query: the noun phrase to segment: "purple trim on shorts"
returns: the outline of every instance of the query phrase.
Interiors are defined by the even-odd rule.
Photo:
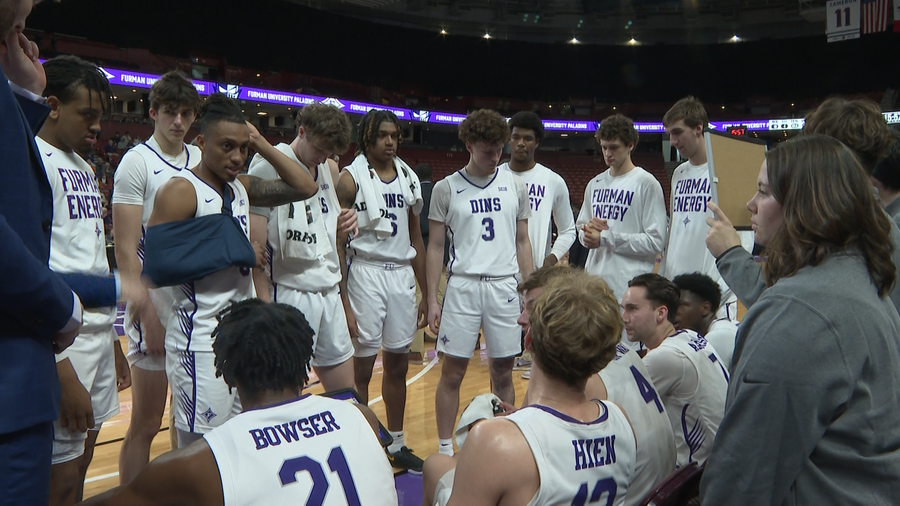
[[[181,389],[179,393],[179,401],[187,419],[189,431],[193,433],[195,428],[197,391],[196,361],[195,354],[189,351],[183,351],[179,353],[179,361],[181,366],[191,379],[191,392],[190,394]]]
[[[179,325],[180,329],[187,339],[186,349],[190,351],[190,346],[192,338],[192,334],[194,327],[194,317],[198,309],[195,287],[193,282],[181,284],[180,288],[187,298],[194,305],[193,310],[189,313],[182,307],[176,310],[179,320]]]
[[[588,422],[584,422],[573,418],[550,407],[536,404],[526,406],[521,409],[535,408],[543,411],[555,417],[567,422],[580,425],[594,425],[605,422],[608,418],[609,414],[609,410],[604,402],[595,399],[596,402],[602,407],[604,411],[597,419]]]
[[[450,257],[450,261],[448,265],[448,282],[449,280],[449,276],[453,274],[452,268],[454,263],[456,259],[455,246],[454,240],[455,234],[452,229],[449,225],[445,224],[450,233],[450,246],[449,251]]]
[[[463,168],[457,171],[460,176],[467,182],[473,186],[481,189],[485,189],[489,187],[496,179],[499,173],[499,168],[495,168],[495,172],[493,178],[484,186],[480,186],[474,183],[467,178],[463,173]]]

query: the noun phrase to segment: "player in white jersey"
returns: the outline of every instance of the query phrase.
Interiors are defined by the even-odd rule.
[[[457,457],[434,454],[426,460],[424,483],[425,504],[467,505],[472,504],[594,504],[623,505],[635,476],[636,451],[639,447],[632,427],[623,411],[613,402],[589,399],[585,394],[586,381],[613,359],[622,327],[617,302],[603,281],[559,267],[547,267],[565,271],[549,281],[534,300],[526,293],[530,310],[526,346],[532,351],[533,363],[529,391],[529,404],[505,416],[479,422],[471,428]]]
[[[398,502],[391,468],[377,438],[377,420],[367,407],[329,398],[300,394],[308,379],[307,372],[313,349],[312,329],[301,312],[286,304],[266,304],[256,298],[233,304],[224,315],[215,333],[216,370],[228,385],[238,390],[246,410],[188,447],[170,452],[154,460],[131,484],[114,489],[87,501],[85,505],[187,504],[198,506],[263,506],[295,504],[396,506]]]
[[[678,289],[672,282],[656,274],[643,274],[631,280],[622,302],[625,327],[630,340],[643,343],[649,350],[643,360],[658,395],[664,406],[674,432],[678,467],[692,462],[703,463],[709,454],[719,426],[724,414],[729,375],[714,348],[701,336],[691,330],[676,330],[673,323],[679,302]]]
[[[273,147],[246,122],[237,103],[222,94],[212,94],[202,105],[198,145],[203,153],[199,165],[174,176],[159,189],[148,226],[148,236],[152,227],[221,213],[234,215],[249,242],[249,205],[254,204],[278,204],[310,197],[317,187],[308,174],[297,164]],[[231,302],[253,297],[255,292],[249,270],[231,266],[212,274],[177,287],[169,287],[174,301],[166,323],[166,372],[175,400],[175,421],[179,447],[185,446],[239,412],[239,402],[224,382],[215,376],[211,335],[218,313]],[[251,147],[275,166],[285,180],[263,180],[249,175],[239,175]],[[165,264],[177,265],[190,259],[174,258],[148,242],[145,253],[148,265],[152,255]],[[263,247],[257,244],[258,265],[263,265]]]
[[[625,506],[639,504],[641,500],[674,470],[676,457],[673,431],[664,407],[650,379],[650,375],[638,354],[628,346],[619,343],[616,347],[616,356],[598,373],[589,378],[585,387],[585,394],[588,399],[608,400],[617,404],[629,415],[634,429],[637,446],[634,480],[629,487],[625,500]],[[524,300],[523,310],[518,323],[527,331],[534,302],[542,293],[545,285],[559,277],[573,274],[572,268],[539,268],[519,288]],[[607,286],[603,283],[603,295],[618,300]],[[523,405],[530,404],[530,392],[526,392]],[[601,285],[597,285],[598,293]]]
[[[180,72],[174,71],[165,74],[151,86],[149,115],[154,124],[153,136],[124,154],[116,170],[112,203],[117,265],[123,277],[140,281],[144,251],[144,236],[158,188],[174,175],[198,165],[201,154],[199,148],[184,143],[184,138],[194,121],[200,98],[192,83]],[[165,322],[171,309],[170,290],[149,290],[152,306],[138,315],[130,305],[126,309],[124,329],[129,341],[128,359],[132,367],[133,378],[131,419],[122,446],[119,458],[120,483],[127,483],[148,463],[151,442],[159,431],[167,397],[167,381],[165,371]]]
[[[603,119],[595,135],[609,168],[590,181],[585,188],[583,202],[576,224],[580,240],[589,250],[584,270],[605,279],[619,301],[624,294],[629,280],[637,275],[653,271],[657,256],[664,248],[667,228],[664,197],[659,180],[642,168],[634,165],[630,156],[639,139],[632,120],[620,114]]]
[[[544,135],[544,128],[540,118],[534,113],[527,110],[514,114],[508,123],[511,130],[510,141],[511,158],[509,162],[500,165],[501,169],[512,171],[522,179],[527,188],[532,215],[528,222],[534,268],[555,265],[570,248],[576,239],[575,225],[572,213],[568,187],[564,179],[548,167],[536,162],[534,155]],[[556,224],[557,232],[556,241],[552,241],[551,224]]]
[[[673,281],[680,291],[680,302],[674,323],[676,328],[692,330],[704,337],[713,346],[727,371],[731,371],[732,360],[738,324],[724,317],[716,317],[716,313],[720,305],[721,295],[719,286],[712,278],[701,273],[693,273],[676,276]]]
[[[356,389],[364,404],[369,400],[368,389],[378,350],[382,348],[383,370],[382,393],[385,404],[388,428],[394,442],[386,449],[393,465],[421,474],[423,461],[405,445],[403,430],[406,396],[406,380],[410,347],[420,323],[424,327],[427,308],[425,298],[416,306],[416,281],[425,294],[425,250],[418,213],[421,209],[421,201],[417,201],[418,177],[395,155],[401,141],[402,128],[395,114],[386,110],[371,110],[359,122],[356,159],[342,173],[337,185],[337,195],[342,207],[355,209],[359,215],[376,213],[386,227],[378,228],[379,220],[366,220],[347,248],[346,234],[337,239],[342,268],[346,267],[341,284],[341,295],[350,334],[355,348],[354,367]]]
[[[356,213],[351,209],[341,209],[334,188],[339,178],[338,164],[329,158],[335,153],[343,153],[349,146],[352,127],[345,113],[336,107],[321,102],[303,107],[297,114],[297,137],[289,144],[279,144],[276,148],[300,165],[316,182],[316,193],[305,202],[281,207],[259,206],[251,209],[251,240],[266,245],[269,262],[268,272],[253,270],[259,298],[268,301],[286,303],[303,311],[315,332],[315,352],[312,365],[326,391],[354,387],[353,348],[339,291],[342,276],[336,238],[355,227]],[[276,178],[277,174],[270,162],[254,157],[248,173],[261,178]],[[305,241],[314,246],[309,251],[301,252],[291,242]],[[307,212],[297,215],[309,218],[298,223],[294,218],[294,207]],[[296,234],[298,226],[307,228]]]
[[[35,140],[40,153],[53,197],[53,221],[51,229],[49,267],[57,273],[75,273],[108,276],[110,272],[106,251],[101,196],[94,171],[75,150],[89,151],[95,144],[101,117],[110,110],[111,94],[109,83],[96,66],[72,56],[62,56],[47,61],[43,66],[48,80],[44,93],[51,111]],[[115,308],[85,309],[80,334],[72,345],[56,356],[61,392],[60,419],[54,422],[51,477],[49,495],[51,505],[70,505],[81,500],[85,474],[92,458],[93,448],[101,425],[119,412],[117,387],[126,388],[131,384],[128,365],[113,327]]]
[[[670,189],[670,227],[665,254],[658,273],[670,279],[680,274],[698,272],[708,275],[720,285],[723,302],[716,316],[735,320],[737,316],[737,298],[723,280],[715,264],[715,259],[705,246],[708,232],[707,218],[713,217],[713,213],[708,209],[707,203],[711,198],[711,193],[704,130],[710,121],[702,103],[694,97],[689,96],[678,101],[664,116],[663,121],[672,146],[677,149],[682,159],[689,159],[677,167],[673,173]]]
[[[483,328],[490,365],[491,386],[493,393],[506,402],[514,403],[515,393],[512,382],[513,357],[521,350],[520,330],[515,321],[519,313],[516,273],[527,279],[534,266],[528,234],[528,219],[532,213],[523,181],[509,171],[499,170],[496,165],[509,136],[509,128],[504,118],[496,112],[483,109],[469,114],[459,127],[459,136],[465,143],[470,155],[469,164],[434,185],[429,217],[431,234],[427,252],[428,323],[431,331],[438,337],[437,350],[444,353],[441,376],[435,398],[440,451],[448,455],[453,453],[451,437],[459,405],[459,389],[479,334]],[[448,280],[442,307],[437,300],[438,286],[443,266],[444,241],[448,235],[451,241]]]

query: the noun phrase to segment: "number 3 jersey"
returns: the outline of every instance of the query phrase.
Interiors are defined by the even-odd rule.
[[[638,505],[642,499],[672,472],[676,469],[676,451],[673,430],[661,399],[650,379],[650,375],[637,352],[623,344],[617,344],[616,358],[598,373],[606,388],[608,400],[617,404],[624,409],[633,426],[637,443],[635,477],[629,488],[625,506]]]
[[[450,243],[450,259],[448,270],[450,274],[499,277],[516,275],[519,271],[516,242],[517,221],[530,219],[531,211],[526,188],[521,179],[508,171],[496,169],[493,175],[487,178],[473,178],[464,168],[439,181],[433,189],[429,219],[445,223]]]
[[[276,505],[300,504],[315,505],[397,505],[398,501],[393,478],[393,471],[375,434],[365,417],[354,405],[347,402],[307,394],[295,400],[243,412],[204,436],[216,460],[221,478],[225,506]]]
[[[636,447],[635,436],[630,424],[620,408],[609,402],[596,401],[601,415],[591,422],[582,422],[546,406],[531,404],[505,417],[518,426],[529,445],[538,469],[541,484],[528,506],[568,504],[577,505],[595,504],[623,505],[629,485],[634,480]]]

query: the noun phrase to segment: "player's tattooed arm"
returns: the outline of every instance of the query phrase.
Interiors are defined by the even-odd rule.
[[[242,175],[238,177],[247,190],[250,205],[261,207],[274,207],[309,198],[309,196],[301,193],[281,179],[262,179],[256,176]]]
[[[341,208],[353,208],[356,200],[357,187],[353,178],[347,170],[341,174],[336,187],[336,194]]]

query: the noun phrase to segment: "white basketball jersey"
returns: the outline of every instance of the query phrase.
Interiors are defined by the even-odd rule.
[[[517,219],[519,214],[518,184],[512,172],[495,169],[494,177],[484,187],[478,186],[468,180],[459,170],[446,178],[450,188],[450,200],[445,223],[450,241],[450,261],[448,265],[448,273],[475,276],[511,276],[518,273],[516,238]]]
[[[212,352],[212,341],[211,334],[218,324],[216,316],[231,303],[254,297],[255,293],[249,269],[231,266],[196,281],[169,288],[173,294],[174,300],[166,328],[166,349],[172,351]],[[197,200],[197,209],[194,218],[223,213],[222,195],[215,189],[199,178],[191,170],[185,170],[175,176],[187,180],[193,185]],[[226,198],[231,198],[232,215],[239,222],[249,241],[249,201],[246,191],[238,179],[228,184],[232,194]]]
[[[341,273],[336,244],[337,220],[341,210],[335,192],[331,169],[327,163],[317,165],[315,175],[301,162],[288,144],[280,143],[275,147],[310,173],[320,187],[316,195],[304,201],[294,203],[298,208],[308,204],[319,203],[328,237],[332,245],[332,251],[324,255],[322,260],[303,260],[294,258],[286,259],[282,257],[279,241],[277,208],[264,208],[254,207],[256,213],[266,215],[268,219],[267,232],[267,252],[269,256],[269,274],[272,284],[273,300],[277,300],[277,285],[284,285],[294,290],[306,292],[326,292],[335,288],[341,280]],[[252,161],[248,173],[262,179],[280,179],[273,166],[260,156],[255,156]]]
[[[670,395],[665,392],[659,392],[665,406],[669,419],[674,431],[677,453],[677,462],[679,466],[694,462],[703,463],[709,455],[720,423],[724,415],[725,402],[728,386],[728,374],[715,351],[708,343],[705,338],[690,330],[681,330],[665,339],[657,349],[648,351],[648,355],[661,352],[666,353],[677,353],[688,359],[697,372],[698,384],[694,392],[688,396]]]
[[[333,505],[398,505],[398,500],[391,467],[381,446],[363,414],[351,403],[307,394],[293,401],[243,412],[203,436],[216,460],[222,482],[225,506],[262,506],[300,504]]]
[[[101,197],[93,169],[75,152],[68,153],[53,146],[37,136],[36,140],[53,196],[53,216],[51,233],[49,268],[55,272],[91,274],[101,276],[109,275],[110,271],[107,257]],[[84,310],[82,333],[95,331],[113,325],[115,318],[115,307]]]
[[[388,262],[407,263],[416,256],[416,252],[411,243],[409,231],[409,206],[404,197],[399,176],[395,176],[391,182],[375,181],[376,190],[383,194],[387,211],[392,224],[392,235],[384,240],[379,240],[374,231],[361,229],[358,236],[350,240],[348,258],[358,258],[379,262]],[[357,190],[356,202],[357,206],[363,201],[362,192]]]
[[[626,506],[636,505],[676,468],[676,451],[672,427],[661,399],[640,356],[632,348],[618,343],[616,357],[599,374],[607,390],[607,399],[621,406],[628,415],[634,429],[637,446],[635,477],[629,488],[625,502]]]
[[[634,432],[622,411],[611,403],[598,401],[601,413],[600,417],[590,422],[581,422],[546,406],[534,405],[526,406],[505,417],[516,424],[522,432],[530,447],[537,465],[541,484],[528,506],[571,504],[592,504],[623,505],[630,483],[634,480],[636,447]]]
[[[532,245],[532,253],[535,269],[541,267],[545,258],[551,253],[552,239],[552,225],[555,213],[560,236],[557,240],[563,240],[567,243],[557,253],[560,259],[573,243],[574,235],[570,235],[570,240],[563,239],[562,230],[568,226],[574,226],[574,218],[571,211],[568,189],[565,182],[561,176],[540,163],[536,163],[532,169],[521,172],[513,172],[508,163],[501,164],[499,169],[512,172],[522,179],[527,188],[532,215],[528,222],[529,237]]]
[[[174,157],[164,153],[153,135],[146,142],[136,145],[124,154],[115,172],[112,204],[142,205],[142,227],[137,253],[143,263],[145,232],[159,188],[173,176],[200,163],[201,153],[198,147],[186,144],[180,154]],[[125,311],[124,330],[129,339],[129,351],[145,352],[142,329],[134,322],[130,308]],[[165,326],[173,300],[169,289],[158,290],[152,289],[148,291],[161,323]]]

